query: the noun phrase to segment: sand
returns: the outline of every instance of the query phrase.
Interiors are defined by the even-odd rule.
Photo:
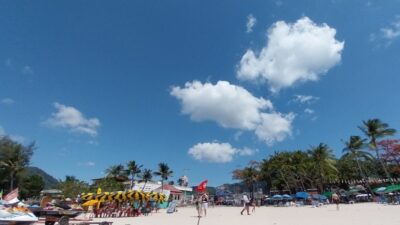
[[[199,225],[218,225],[222,224],[231,225],[393,225],[400,225],[400,205],[383,205],[375,203],[362,203],[350,205],[341,205],[338,212],[335,205],[331,205],[314,208],[309,206],[295,207],[257,207],[256,212],[249,215],[240,215],[241,208],[237,207],[227,207],[221,206],[209,208],[207,216],[201,218]],[[95,218],[94,221],[114,221],[113,225],[197,225],[198,220],[195,208],[191,207],[178,208],[178,212],[172,214],[168,214],[163,210],[148,216],[144,216],[127,218]]]

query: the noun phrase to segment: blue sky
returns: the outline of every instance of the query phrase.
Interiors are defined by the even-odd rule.
[[[3,1],[0,7],[0,131],[25,144],[35,140],[37,145],[32,164],[38,166],[57,178],[72,175],[85,180],[102,176],[107,167],[132,160],[154,170],[159,162],[167,162],[174,172],[174,181],[184,174],[188,175],[191,184],[195,185],[206,178],[212,186],[231,181],[231,171],[253,159],[259,160],[276,151],[302,149],[325,142],[340,156],[344,141],[351,135],[361,134],[357,127],[364,120],[377,117],[390,124],[394,128],[400,129],[400,106],[397,99],[400,65],[400,1],[237,1],[95,1]]]

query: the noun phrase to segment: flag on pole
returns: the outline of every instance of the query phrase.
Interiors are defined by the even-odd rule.
[[[208,180],[205,180],[201,182],[197,187],[197,191],[200,192],[205,192],[206,190]]]
[[[18,188],[15,189],[11,191],[11,192],[4,196],[3,200],[8,201],[12,200],[18,197],[18,192],[19,192]]]
[[[98,195],[102,193],[102,189],[100,187],[97,189],[97,193]]]

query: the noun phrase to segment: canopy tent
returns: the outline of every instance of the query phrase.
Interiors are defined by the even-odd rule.
[[[313,194],[312,197],[313,199],[323,201],[327,199],[327,197],[323,195],[317,194]]]
[[[387,187],[379,187],[374,189],[373,188],[373,192],[380,194],[385,192],[386,188]]]
[[[326,192],[322,193],[322,195],[328,197],[326,198],[331,198],[333,194],[333,192]]]
[[[387,193],[400,191],[400,185],[391,185],[387,187],[386,188],[384,191],[384,193]]]
[[[298,192],[295,194],[295,198],[300,199],[308,199],[309,195],[307,192]]]
[[[360,194],[358,190],[359,189],[350,189],[350,190],[346,192],[347,196],[355,196],[359,194]]]

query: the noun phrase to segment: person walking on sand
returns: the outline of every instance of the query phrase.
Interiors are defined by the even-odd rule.
[[[340,197],[339,196],[337,193],[333,193],[332,196],[332,200],[336,205],[336,209],[339,210]]]
[[[252,206],[252,213],[254,213],[256,208],[256,202],[253,196],[250,200],[250,206]]]
[[[201,217],[202,213],[201,198],[199,195],[194,201],[198,216],[199,217]]]
[[[249,209],[250,205],[250,201],[247,195],[245,193],[243,196],[244,207],[241,212],[241,215],[243,215],[243,213],[246,209],[247,212],[247,215],[250,215]]]
[[[201,197],[201,207],[204,214],[205,217],[207,215],[207,211],[209,198],[207,194],[208,193],[204,193]]]

